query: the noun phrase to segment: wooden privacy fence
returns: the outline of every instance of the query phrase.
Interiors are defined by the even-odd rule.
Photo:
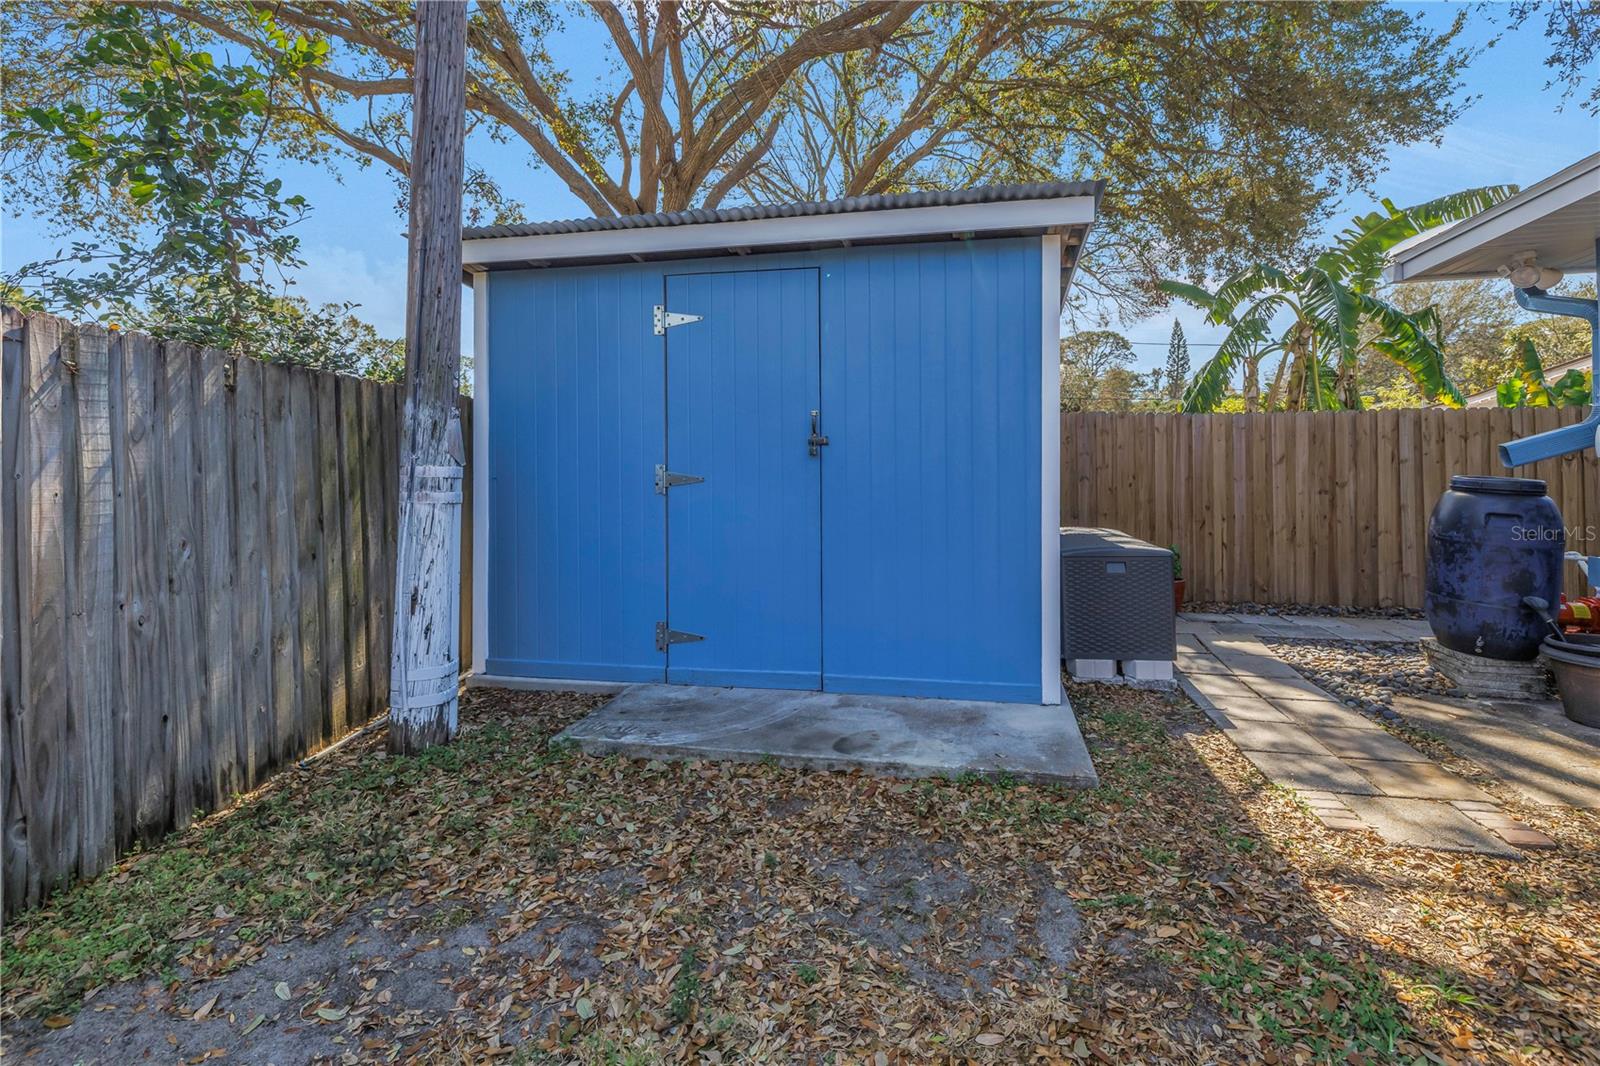
[[[1152,542],[1179,547],[1190,600],[1417,608],[1422,607],[1427,521],[1453,474],[1506,474],[1495,449],[1502,442],[1582,420],[1588,409],[1525,408],[1218,415],[1073,413],[1062,415],[1061,494],[1063,524],[1113,527]],[[1592,536],[1600,522],[1600,467],[1592,451],[1516,470],[1517,475],[1543,478],[1564,516],[1570,550],[1594,551]],[[1567,567],[1567,592],[1582,590],[1581,571]]]
[[[60,882],[97,873],[135,843],[152,841],[262,783],[273,771],[324,747],[383,711],[388,699],[401,392],[391,385],[258,361],[5,309],[3,374],[4,564],[0,587],[4,650],[3,695],[4,754],[0,756],[0,835],[5,910],[36,902]],[[464,573],[471,570],[469,534],[463,540]]]

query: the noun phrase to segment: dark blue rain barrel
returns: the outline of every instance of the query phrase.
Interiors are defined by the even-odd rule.
[[[1424,612],[1435,636],[1445,646],[1459,652],[1504,660],[1532,660],[1549,628],[1521,602],[1525,596],[1538,596],[1554,606],[1561,590],[1565,538],[1562,517],[1542,480],[1491,476],[1454,476],[1435,508],[1429,521]]]

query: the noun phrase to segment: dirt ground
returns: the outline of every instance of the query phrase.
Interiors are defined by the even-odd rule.
[[[6,1062],[597,1062],[734,1061],[1600,1062],[1600,821],[1594,814],[1517,804],[1513,812],[1561,844],[1521,862],[1389,848],[1368,833],[1335,833],[1263,780],[1181,696],[1081,685],[1070,691],[1104,783],[1076,793],[1000,781],[901,781],[764,766],[602,761],[550,746],[549,738],[595,703],[593,697],[475,692],[465,701],[459,742],[418,758],[387,758],[381,731],[365,736],[10,924],[3,935]]]

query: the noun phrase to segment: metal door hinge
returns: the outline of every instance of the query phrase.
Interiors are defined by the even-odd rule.
[[[704,483],[704,477],[679,473],[668,470],[664,464],[656,464],[654,484],[656,494],[666,495],[669,488],[682,485]]]
[[[705,639],[703,635],[670,629],[665,621],[655,623],[655,644],[657,652],[666,652],[670,645],[703,641]]]
[[[663,305],[656,305],[653,310],[653,317],[654,333],[661,336],[670,328],[701,321],[704,316],[691,314],[670,312]]]

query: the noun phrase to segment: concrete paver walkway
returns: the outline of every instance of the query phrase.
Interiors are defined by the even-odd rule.
[[[1421,624],[1404,620],[1314,619],[1320,626],[1305,625],[1313,619],[1248,616],[1203,616],[1181,615],[1178,663],[1180,684],[1271,782],[1295,790],[1324,824],[1336,829],[1371,828],[1390,843],[1442,850],[1462,850],[1517,858],[1520,848],[1555,846],[1552,840],[1501,812],[1487,793],[1452,773],[1300,675],[1259,638],[1275,636],[1287,625],[1301,638],[1393,641],[1420,639],[1411,632]],[[1257,632],[1243,632],[1234,618],[1245,618]]]
[[[1600,810],[1600,730],[1581,726],[1566,718],[1557,702],[1475,701],[1406,696],[1395,699],[1394,707],[1404,718],[1442,737],[1452,748],[1484,766],[1538,804]]]

